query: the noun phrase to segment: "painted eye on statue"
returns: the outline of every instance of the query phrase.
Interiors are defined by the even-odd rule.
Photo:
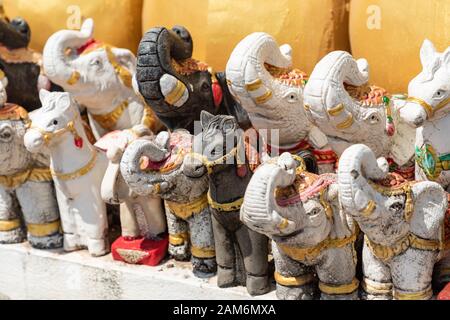
[[[97,68],[101,68],[102,64],[102,61],[101,63],[100,59],[96,59],[92,60],[90,64],[95,67]]]
[[[308,216],[314,216],[318,215],[321,211],[321,209],[316,207],[317,208],[314,208],[308,212],[307,213]]]
[[[439,89],[439,91],[438,89],[434,95],[434,98],[439,99],[440,99],[446,95],[446,91],[442,89]]]
[[[368,120],[369,123],[371,124],[375,124],[379,123],[380,119],[378,115],[379,114],[372,113],[374,114],[369,115]]]
[[[295,103],[299,101],[299,98],[297,93],[295,92],[289,92],[283,97],[290,103]]]
[[[232,120],[228,120],[223,123],[223,129],[225,133],[229,133],[229,132],[233,131],[234,127],[234,124]]]
[[[54,125],[57,125],[58,123],[59,122],[55,119],[51,122],[53,126]]]
[[[210,85],[208,83],[204,82],[201,86],[202,91],[206,91],[210,90]]]

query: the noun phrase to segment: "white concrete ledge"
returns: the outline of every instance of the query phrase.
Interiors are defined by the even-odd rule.
[[[127,299],[213,299],[217,300],[244,299],[276,299],[274,290],[264,296],[252,297],[247,293],[244,287],[221,289],[216,286],[216,277],[208,279],[200,279],[193,276],[189,263],[182,263],[171,260],[165,261],[162,265],[154,267],[130,265],[121,262],[113,261],[111,255],[93,259],[85,250],[66,254],[61,250],[39,250],[31,248],[27,243],[14,245],[0,245],[0,299]]]

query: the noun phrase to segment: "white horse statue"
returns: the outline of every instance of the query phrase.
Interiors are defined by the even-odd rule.
[[[94,256],[100,256],[109,252],[109,244],[107,238],[107,221],[106,206],[101,197],[100,191],[102,181],[108,162],[104,154],[99,152],[88,140],[83,127],[78,106],[69,92],[49,92],[41,89],[40,96],[42,107],[31,114],[32,124],[25,135],[24,140],[26,148],[31,152],[37,152],[44,148],[48,148],[51,160],[50,169],[54,180],[61,217],[64,236],[64,251],[73,251],[87,247],[90,254]]]
[[[450,193],[450,145],[449,141],[450,131],[450,46],[442,53],[437,52],[431,41],[425,40],[420,51],[420,57],[423,69],[409,84],[407,104],[400,110],[400,115],[407,123],[416,128],[416,140],[415,144],[416,154],[416,180],[430,180],[438,182],[446,191]],[[437,264],[438,278],[442,281],[447,283],[450,279],[450,216],[447,212],[446,223],[443,230],[446,251],[442,254],[444,258]],[[446,289],[450,294],[450,283]]]

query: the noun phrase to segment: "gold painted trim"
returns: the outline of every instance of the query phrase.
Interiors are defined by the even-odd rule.
[[[328,109],[328,111],[327,111],[330,116],[338,116],[344,109],[344,104],[341,103],[332,108]]]
[[[290,287],[306,285],[314,281],[315,279],[314,275],[310,273],[293,277],[284,276],[279,273],[276,270],[274,273],[274,277],[276,282],[281,285]]]
[[[392,283],[383,283],[371,280],[371,279],[364,278],[362,282],[361,281],[361,285],[364,291],[369,294],[378,295],[391,295],[393,286]]]
[[[187,232],[181,232],[183,233],[169,234],[169,243],[176,246],[182,245],[187,242],[189,241],[189,233]]]
[[[21,185],[27,181],[39,182],[48,181],[52,181],[52,177],[50,173],[50,168],[33,168],[35,169],[30,169],[12,175],[6,176],[0,176],[0,184],[4,187],[9,189],[13,189]]]
[[[6,175],[0,176],[0,185],[8,189],[13,189],[26,182],[30,174],[30,170],[26,170],[26,171],[21,172],[11,175]]]
[[[118,62],[116,57],[112,51],[112,47],[109,45],[104,45],[105,50],[109,61],[113,67],[116,73],[126,87],[131,88],[132,86],[132,74]]]
[[[319,288],[321,292],[330,295],[350,294],[351,293],[358,289],[359,285],[359,280],[355,278],[354,278],[351,283],[342,285],[337,285],[327,284],[321,281],[319,281]]]
[[[69,79],[65,82],[70,85],[74,85],[79,81],[80,77],[80,73],[78,71],[74,70],[71,75]]]
[[[386,261],[404,252],[410,247],[421,250],[436,251],[443,249],[443,242],[438,240],[434,240],[422,239],[411,233],[409,233],[404,237],[393,244],[389,246],[378,244],[372,241],[365,235],[365,241],[367,246],[376,257],[382,261]]]
[[[427,114],[428,119],[429,119],[433,116],[435,112],[441,109],[450,103],[450,97],[449,97],[441,102],[433,108],[432,106],[422,99],[415,97],[408,97],[405,101],[410,102],[418,104],[424,109]]]
[[[283,230],[288,226],[289,222],[286,218],[282,218],[282,220],[278,226],[278,228],[279,230]]]
[[[52,235],[60,231],[61,227],[60,221],[59,219],[53,222],[41,224],[27,224],[27,229],[29,233],[33,236],[38,237],[44,237]]]
[[[97,151],[93,150],[91,159],[90,159],[88,163],[79,169],[69,173],[63,173],[57,172],[51,169],[51,173],[53,177],[58,179],[61,180],[72,180],[80,177],[85,175],[93,169],[95,165],[97,157]]]
[[[333,219],[333,210],[330,204],[327,200],[325,194],[325,190],[326,192],[327,188],[325,188],[320,191],[319,200],[325,211],[325,213],[328,219],[331,220]]]
[[[6,220],[0,220],[0,232],[12,231],[20,227],[21,226],[21,222],[20,219],[16,218],[18,219]]]
[[[245,89],[248,91],[255,91],[259,89],[262,85],[262,81],[261,79],[257,79],[247,84],[245,84]]]
[[[356,239],[356,231],[353,235],[340,239],[332,239],[328,238],[324,240],[315,246],[312,247],[302,248],[277,243],[278,248],[285,254],[291,258],[297,261],[313,260],[319,256],[321,252],[329,248],[341,248],[349,244],[353,243]]]
[[[365,217],[369,217],[373,212],[375,210],[376,206],[375,202],[372,200],[370,200],[367,205],[364,209],[360,211],[361,215]]]
[[[211,247],[207,247],[203,248],[197,247],[193,245],[191,245],[191,255],[197,258],[215,258],[216,254],[215,253],[215,249]]]
[[[167,205],[174,215],[180,218],[185,220],[192,216],[192,215],[197,214],[201,212],[208,206],[208,202],[206,194],[205,194],[196,199],[189,203],[179,203],[166,200]]]
[[[184,83],[179,80],[178,79],[175,88],[171,90],[171,91],[166,97],[165,95],[165,100],[169,105],[173,105],[180,100],[184,93],[184,91],[186,88],[184,84]]]
[[[36,168],[32,169],[28,178],[28,181],[37,182],[43,182],[47,181],[48,182],[53,180],[52,177],[51,173],[49,168]]]
[[[260,96],[255,98],[256,105],[257,104],[261,104],[265,103],[269,100],[271,99],[272,95],[272,91],[269,90],[264,93],[264,94]]]
[[[128,107],[129,106],[129,102],[127,101],[123,101],[122,103],[117,106],[114,110],[106,114],[96,114],[90,113],[92,117],[100,126],[106,130],[112,130],[116,125],[118,121],[124,112]]]
[[[394,299],[399,300],[428,300],[432,297],[433,293],[431,286],[430,287],[422,291],[408,293],[404,292],[400,292],[394,288],[393,291],[393,295]]]
[[[208,203],[212,209],[223,212],[228,212],[235,211],[239,210],[242,204],[244,199],[243,197],[229,203],[220,203],[216,202],[211,198],[209,190],[207,194],[208,202]]]
[[[351,113],[348,118],[342,122],[336,125],[336,127],[338,130],[342,130],[347,128],[351,126],[353,123],[353,116]]]

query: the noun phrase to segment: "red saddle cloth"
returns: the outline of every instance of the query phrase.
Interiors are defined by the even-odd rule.
[[[112,256],[114,260],[125,262],[131,264],[137,264],[151,266],[157,266],[165,257],[168,247],[168,236],[166,236],[160,240],[155,240],[147,239],[143,237],[131,239],[120,237],[111,245]]]

